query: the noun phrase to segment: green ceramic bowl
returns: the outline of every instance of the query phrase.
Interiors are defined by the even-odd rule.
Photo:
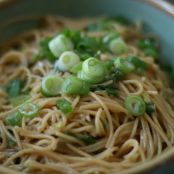
[[[104,15],[121,15],[126,17],[132,20],[140,20],[145,22],[144,32],[152,32],[160,37],[161,47],[161,60],[165,63],[169,64],[174,67],[174,7],[170,4],[162,0],[5,0],[8,2],[0,3],[0,45],[3,46],[3,42],[15,35],[30,29],[37,26],[39,17],[47,15],[58,15],[78,18],[85,17]],[[144,164],[144,166],[137,166],[136,171],[132,169],[132,173],[165,174],[174,174],[174,161],[171,160],[174,155],[174,149],[171,149],[170,151],[162,155],[149,163]]]

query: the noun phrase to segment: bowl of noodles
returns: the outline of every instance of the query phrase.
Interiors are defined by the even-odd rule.
[[[159,174],[172,172],[172,159],[174,155],[174,93],[172,83],[174,62],[172,52],[174,39],[172,34],[174,9],[170,4],[164,1],[116,1],[112,0],[91,2],[86,0],[82,1],[51,1],[45,0],[32,1],[18,0],[0,4],[0,85],[0,173],[5,174],[49,174],[134,174],[138,173]]]

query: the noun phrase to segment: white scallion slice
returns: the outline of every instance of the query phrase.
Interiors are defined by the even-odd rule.
[[[85,81],[89,82],[90,83],[98,83],[102,82],[105,77],[106,73],[106,69],[103,63],[99,60],[95,58],[91,57],[92,58],[89,58],[83,62],[82,67],[82,68],[81,72],[78,73],[78,77]]]
[[[69,70],[80,62],[80,59],[78,55],[71,51],[65,51],[65,52],[61,54],[60,58],[56,61],[55,66],[55,68],[61,71],[69,71]]]
[[[109,44],[109,48],[112,53],[117,54],[117,55],[122,54],[126,52],[127,52],[127,46],[123,39],[119,37],[117,38],[112,40]]]
[[[60,94],[63,81],[64,80],[60,77],[56,75],[49,75],[45,77],[42,80],[41,87],[41,91],[43,95],[48,97],[55,96],[56,96]]]
[[[58,57],[65,51],[69,51],[73,50],[73,48],[74,46],[72,41],[68,38],[62,34],[59,35],[51,40],[48,45],[49,45],[49,48],[54,56],[57,57]]]

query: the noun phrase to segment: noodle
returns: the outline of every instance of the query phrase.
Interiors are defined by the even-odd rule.
[[[0,173],[7,174],[43,173],[78,174],[87,174],[126,173],[138,171],[146,163],[151,162],[170,150],[173,146],[174,142],[174,107],[171,103],[173,98],[167,96],[166,90],[171,97],[174,94],[164,74],[151,56],[145,56],[133,43],[134,39],[142,37],[139,31],[139,25],[135,26],[125,26],[118,23],[113,24],[112,27],[119,32],[128,44],[128,52],[120,56],[124,57],[133,54],[149,65],[149,69],[145,73],[141,75],[134,73],[127,75],[124,80],[120,80],[117,85],[118,96],[110,96],[105,90],[91,91],[85,96],[71,96],[63,94],[58,96],[50,97],[43,96],[40,92],[42,78],[47,75],[53,73],[53,64],[46,60],[42,60],[32,63],[33,55],[37,53],[38,47],[38,42],[43,38],[54,34],[64,28],[72,28],[82,30],[90,21],[86,19],[77,21],[47,17],[45,18],[46,28],[35,30],[10,43],[4,49],[0,58],[0,163]],[[14,107],[9,101],[8,94],[4,89],[7,84],[12,80],[17,78],[25,82],[22,89],[22,93],[29,92],[30,96],[26,101],[37,105],[39,109],[37,116],[30,119],[22,118],[21,126],[14,126],[6,125],[4,120],[10,114],[18,110],[24,103]],[[155,107],[154,113],[150,114],[146,112],[143,116],[135,117],[128,112],[124,105],[124,99],[129,95],[133,95],[142,96],[146,103],[154,103]],[[72,112],[67,116],[56,107],[56,101],[63,98],[72,104]],[[111,53],[102,53],[99,58],[104,61],[110,60],[115,55]],[[89,32],[90,37],[101,37],[105,32]],[[96,138],[94,142],[91,138],[92,143],[83,141],[80,135]],[[109,80],[100,85],[106,86],[112,84],[114,80]],[[63,77],[69,73],[54,72]],[[19,46],[19,50],[14,49],[15,44]]]

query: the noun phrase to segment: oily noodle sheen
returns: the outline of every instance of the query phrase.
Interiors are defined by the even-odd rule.
[[[52,35],[64,27],[80,29],[90,21],[86,19],[75,21],[66,19],[62,20],[46,16],[45,21],[46,27],[41,30],[35,30],[25,34],[4,46],[4,52],[0,58],[0,133],[1,137],[0,142],[0,173],[10,174],[29,173],[48,173],[53,174],[57,173],[64,174],[92,174],[121,173],[141,165],[141,164],[157,157],[164,151],[165,152],[173,146],[174,142],[174,108],[172,104],[174,98],[165,76],[154,62],[153,57],[144,57],[142,52],[130,43],[133,38],[140,37],[138,25],[129,27],[122,26],[118,24],[114,26],[121,34],[128,44],[129,53],[138,56],[150,66],[149,70],[145,73],[143,77],[135,74],[131,74],[118,84],[118,97],[109,97],[105,91],[91,92],[85,97],[75,96],[77,97],[65,96],[48,98],[41,96],[40,91],[41,79],[53,69],[53,65],[46,60],[39,61],[35,65],[30,66],[31,58],[37,51],[40,39],[49,35]],[[17,77],[26,81],[25,85],[22,91],[30,91],[30,97],[28,101],[38,105],[40,109],[38,115],[32,119],[28,120],[23,118],[21,127],[6,126],[3,121],[8,114],[18,109],[18,107],[12,107],[7,100],[7,95],[2,88],[11,80]],[[130,115],[124,107],[124,99],[128,94],[143,95],[147,102],[155,103],[156,109],[151,116],[147,114],[140,117],[134,117]],[[73,111],[69,117],[64,116],[56,107],[56,100],[63,97],[72,103]],[[66,133],[69,132],[76,134],[87,134],[97,138],[96,143],[89,145],[85,145],[82,141]],[[114,55],[101,55],[101,59],[106,60]],[[97,37],[103,33],[97,32],[90,32],[89,34]],[[8,139],[13,141],[17,144],[9,148]]]

